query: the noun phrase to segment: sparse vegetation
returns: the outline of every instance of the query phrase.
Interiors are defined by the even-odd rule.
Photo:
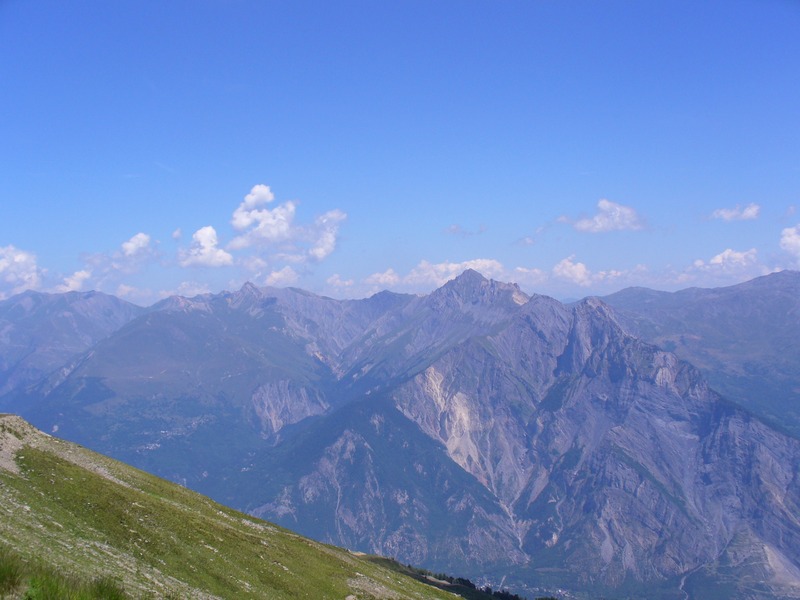
[[[38,560],[30,562],[25,560],[7,544],[0,544],[0,598],[19,598],[27,600],[126,600],[130,598],[119,580],[106,576],[93,579],[88,579],[65,573]]]

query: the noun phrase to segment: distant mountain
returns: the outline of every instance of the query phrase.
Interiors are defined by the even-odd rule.
[[[769,426],[713,390],[699,370],[671,352],[632,335],[631,318],[595,297],[567,306],[545,296],[525,296],[516,285],[488,280],[470,270],[425,297],[383,293],[364,300],[337,301],[300,290],[244,287],[237,292],[165,300],[100,340],[79,360],[45,378],[15,400],[35,424],[315,538],[495,584],[500,582],[530,595],[559,588],[579,597],[702,598],[800,598],[800,442]],[[760,302],[772,306],[777,289],[759,288]]]
[[[453,598],[453,592],[444,592],[377,564],[374,559],[308,540],[273,525],[223,507],[195,493],[69,443],[44,435],[16,416],[0,415],[0,568],[0,593],[5,598],[21,597],[25,589],[32,586],[40,591],[24,598],[64,598],[77,581],[105,583],[92,597],[118,599],[123,592],[129,597],[188,598],[268,598],[277,600],[304,597],[319,599],[390,598],[394,599]],[[42,582],[50,582],[51,590],[42,592]],[[114,592],[113,597],[102,593],[103,588]]]
[[[0,398],[34,383],[88,350],[98,342],[146,310],[114,297],[97,292],[52,294],[29,291],[0,302]]]
[[[630,288],[603,298],[604,302],[615,308],[625,326],[635,335],[669,350],[698,367],[714,388],[728,398],[746,407],[773,424],[779,426],[800,438],[800,271],[783,271],[730,287],[711,289],[694,288],[672,293],[636,288]]]

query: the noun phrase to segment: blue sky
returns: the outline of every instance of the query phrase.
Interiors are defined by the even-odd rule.
[[[0,298],[31,288],[49,292],[97,289],[146,305],[167,295],[236,289],[249,280],[259,285],[294,286],[337,297],[363,297],[381,289],[425,293],[470,266],[495,279],[518,282],[524,290],[566,298],[608,293],[634,284],[667,290],[732,284],[775,270],[800,266],[800,3],[794,0],[654,1],[300,1],[0,0]]]

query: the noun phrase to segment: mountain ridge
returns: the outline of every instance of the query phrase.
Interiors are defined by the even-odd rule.
[[[676,292],[662,292],[630,288],[603,298],[618,314],[622,323],[631,333],[674,352],[697,366],[718,391],[772,423],[800,438],[800,300],[800,273],[793,271],[781,271],[734,286],[710,289],[693,288]]]
[[[457,564],[490,582],[505,581],[525,590],[570,586],[576,595],[589,591],[671,598],[729,588],[744,598],[798,598],[800,526],[795,516],[800,490],[792,465],[800,463],[799,441],[774,430],[713,391],[699,369],[633,329],[647,319],[597,297],[566,305],[545,296],[522,294],[517,287],[466,272],[426,297],[383,293],[364,300],[333,300],[304,292],[247,286],[236,292],[173,300],[129,322],[95,346],[70,373],[20,400],[36,423],[234,505],[293,527],[313,537],[451,572]],[[751,284],[762,306],[772,306],[794,274]],[[714,297],[718,314],[738,314],[736,291],[691,292],[692,299]],[[719,302],[732,293],[730,309]]]

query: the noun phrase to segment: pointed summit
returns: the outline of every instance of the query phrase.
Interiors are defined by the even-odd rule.
[[[449,305],[462,308],[470,305],[475,309],[481,307],[494,310],[499,309],[503,312],[517,307],[527,302],[530,298],[520,290],[517,284],[500,282],[485,277],[474,269],[467,269],[462,274],[431,293],[430,298],[435,305]],[[469,312],[473,312],[472,308]]]
[[[252,283],[248,281],[241,287],[239,291],[235,292],[228,297],[228,302],[231,308],[242,310],[247,309],[253,314],[252,310],[258,311],[261,303],[264,297],[262,290]]]
[[[441,289],[447,289],[457,293],[462,296],[466,297],[472,295],[483,287],[489,284],[489,280],[477,271],[473,269],[467,269],[455,278],[444,284]]]
[[[248,281],[240,288],[240,293],[244,294],[255,295],[260,295],[260,290],[256,285],[249,281]]]

